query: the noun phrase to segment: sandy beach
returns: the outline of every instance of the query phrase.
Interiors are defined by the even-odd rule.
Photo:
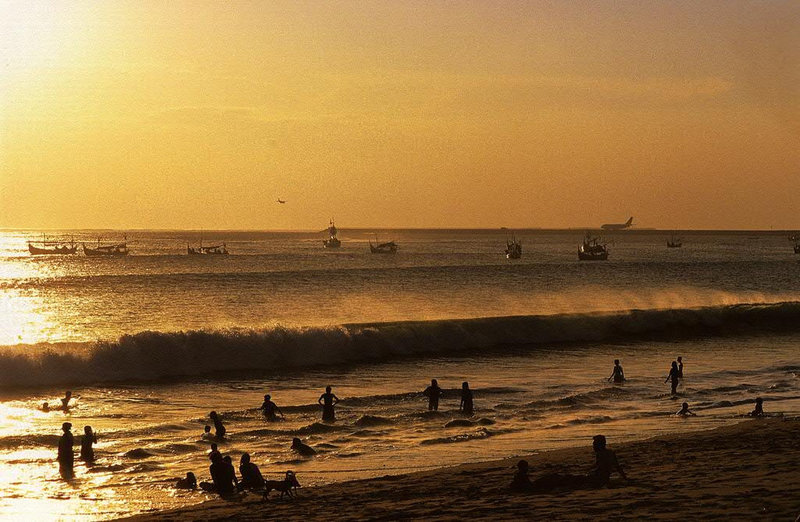
[[[678,434],[618,445],[609,440],[609,447],[615,450],[628,475],[627,482],[617,477],[604,489],[530,494],[512,494],[508,488],[518,457],[483,463],[299,490],[298,498],[280,500],[274,491],[269,502],[263,502],[258,495],[249,495],[239,501],[214,500],[180,510],[141,515],[128,520],[260,520],[270,518],[289,520],[317,520],[412,519],[423,520],[488,519],[614,519],[709,520],[794,520],[800,513],[800,419],[766,418],[743,421],[735,425],[708,431]],[[584,446],[525,456],[531,466],[531,479],[549,472],[583,473],[594,463],[590,439]]]

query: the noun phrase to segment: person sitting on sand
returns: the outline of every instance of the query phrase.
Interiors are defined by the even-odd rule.
[[[679,379],[680,377],[681,381],[684,377],[683,369],[684,367],[681,356],[678,356],[677,358]]]
[[[606,438],[602,435],[598,435],[593,438],[593,448],[596,460],[594,468],[586,475],[576,475],[552,473],[544,475],[531,483],[530,491],[550,491],[556,489],[574,489],[599,488],[608,485],[612,472],[616,472],[624,479],[628,479],[614,452],[606,447]]]
[[[208,456],[210,461],[214,462],[215,455],[219,455],[220,459],[222,456],[218,449],[218,445],[216,443],[212,443],[210,447],[210,451]]]
[[[66,421],[62,426],[63,435],[59,438],[57,458],[59,465],[59,471],[63,479],[71,479],[74,475],[73,469],[74,467],[74,455],[73,450],[74,442],[74,438],[71,432],[72,424]]]
[[[193,490],[197,488],[197,480],[195,476],[192,472],[187,472],[185,478],[177,479],[175,487],[178,489],[186,489]]]
[[[62,403],[61,409],[64,411],[68,411],[70,406],[69,405],[72,396],[72,392],[68,390],[65,394],[65,397],[61,399],[61,403]]]
[[[755,399],[755,405],[754,410],[747,414],[752,417],[760,417],[765,416],[763,409],[763,399],[759,397]]]
[[[264,479],[257,465],[251,462],[249,453],[243,453],[240,460],[240,466],[239,468],[241,479],[239,483],[239,489],[242,490],[246,489],[251,490],[260,490],[264,488]]]
[[[97,443],[97,438],[91,427],[92,426],[85,426],[84,431],[84,436],[82,437],[80,455],[81,460],[88,463],[94,462],[95,458],[94,454],[93,445]]]
[[[436,379],[432,379],[430,385],[424,390],[423,395],[429,398],[428,411],[438,411],[439,400],[442,394],[442,389],[440,388]]]
[[[227,455],[223,457],[223,461],[228,468],[228,471],[231,476],[233,480],[234,485],[238,490],[238,480],[236,476],[235,469],[232,463],[232,458]]]
[[[204,428],[204,432],[201,438],[205,440],[209,440],[213,438],[213,436],[211,433],[211,426],[209,425],[205,425]]]
[[[468,381],[467,383],[466,381],[462,383],[460,410],[464,415],[471,416],[474,414],[473,394],[469,387]]]
[[[303,456],[311,456],[316,455],[317,452],[310,446],[304,443],[298,438],[294,437],[292,441],[291,449],[296,452]]]
[[[529,465],[526,460],[520,460],[517,464],[517,470],[514,475],[510,486],[511,490],[517,492],[524,492],[531,491],[532,487],[532,484],[528,475]]]
[[[213,423],[215,428],[215,435],[217,439],[221,439],[225,437],[226,429],[216,411],[211,411],[209,416]]]
[[[339,401],[338,397],[332,393],[332,386],[327,386],[324,394],[322,394],[318,400],[318,404],[322,404],[323,408],[322,419],[325,422],[335,422],[335,411],[334,407]]]
[[[212,455],[212,463],[209,469],[212,478],[213,486],[213,491],[223,496],[228,496],[233,494],[236,490],[235,477],[233,473],[233,466],[223,460],[221,454],[217,453]]]
[[[672,395],[677,395],[677,387],[679,383],[679,371],[677,362],[673,360],[671,368],[667,377],[664,382],[671,381],[671,391]]]
[[[687,402],[683,402],[682,405],[681,410],[680,410],[675,414],[678,416],[696,416],[696,414],[689,410],[689,405]]]
[[[262,410],[264,417],[267,421],[274,422],[278,420],[276,412],[280,414],[282,418],[284,416],[282,412],[278,406],[271,400],[271,396],[268,394],[264,396],[264,401],[260,408]]]
[[[612,373],[607,380],[616,383],[621,383],[625,381],[624,371],[620,363],[619,359],[614,359],[614,366],[612,370]]]

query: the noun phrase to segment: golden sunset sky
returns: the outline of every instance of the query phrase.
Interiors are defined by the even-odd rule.
[[[0,0],[0,227],[100,228],[321,229],[333,215],[341,227],[569,227],[623,221],[632,214],[643,228],[800,228],[800,1],[597,2],[415,1],[304,2],[298,1],[133,1],[41,2]]]

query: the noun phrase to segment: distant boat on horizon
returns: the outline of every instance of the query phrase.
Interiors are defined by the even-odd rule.
[[[72,239],[68,242],[64,241],[56,241],[48,240],[44,234],[41,241],[28,240],[27,244],[30,255],[71,255],[76,253],[77,249],[77,243],[76,245]]]
[[[323,247],[328,249],[337,248],[341,247],[341,242],[337,236],[338,230],[335,225],[332,217],[329,222],[328,233],[330,238],[323,240]]]
[[[579,248],[578,253],[579,260],[586,261],[603,261],[608,259],[608,251],[606,243],[602,243],[600,238],[591,236],[591,234],[586,233],[582,244]]]
[[[202,246],[202,240],[200,245],[196,247],[192,247],[187,244],[187,255],[229,255],[229,252],[226,247],[226,243],[222,243],[218,245],[206,246]]]
[[[507,246],[505,252],[507,259],[520,259],[522,255],[522,243],[513,236],[512,235],[511,241],[507,240]]]
[[[678,237],[676,238],[675,234],[673,233],[670,237],[670,239],[668,239],[666,244],[668,248],[681,248],[682,246],[682,238]]]
[[[382,243],[378,242],[378,239],[376,235],[376,242],[374,245],[370,239],[370,249],[371,253],[376,254],[394,254],[397,252],[398,248],[397,244],[393,241],[386,242]]]
[[[83,253],[89,257],[112,257],[127,256],[129,253],[126,242],[102,245],[98,237],[98,246],[94,248],[90,248],[86,246],[86,243],[82,243]]]

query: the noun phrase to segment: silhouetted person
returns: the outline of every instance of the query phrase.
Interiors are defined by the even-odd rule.
[[[618,359],[614,359],[614,366],[612,370],[612,373],[607,380],[616,383],[621,383],[625,381],[624,371]]]
[[[470,416],[474,414],[473,394],[469,387],[469,385],[466,381],[462,383],[460,407],[460,411],[464,414]]]
[[[213,423],[215,428],[215,434],[216,438],[220,439],[224,438],[226,433],[226,429],[216,411],[211,411],[209,416]]]
[[[72,391],[66,391],[65,396],[65,397],[61,399],[62,407],[60,408],[66,412],[69,408],[69,403],[71,399],[72,395]]]
[[[679,383],[679,371],[677,362],[673,361],[671,367],[669,374],[664,382],[671,381],[671,391],[672,395],[677,395],[677,387]]]
[[[322,394],[318,400],[318,404],[322,404],[323,406],[322,421],[331,422],[335,421],[335,412],[334,407],[339,401],[338,397],[332,393],[332,389],[331,386],[327,386],[324,394]]]
[[[521,492],[531,491],[533,486],[528,475],[529,465],[526,460],[520,460],[517,465],[517,470],[514,475],[510,487],[512,491]]]
[[[210,447],[211,449],[208,456],[211,461],[213,462],[215,458],[215,455],[219,455],[219,456],[221,460],[222,456],[218,449],[218,445],[216,443],[212,443]]]
[[[212,454],[212,463],[209,469],[214,487],[213,490],[222,496],[232,495],[235,491],[235,478],[232,473],[233,469],[232,465],[225,462],[220,453]]]
[[[576,475],[552,473],[547,474],[532,482],[530,487],[531,491],[547,491],[555,489],[573,489],[598,488],[607,485],[613,472],[618,472],[623,479],[627,478],[613,451],[606,448],[606,438],[602,435],[598,435],[593,438],[593,448],[596,460],[593,469],[586,475]]]
[[[432,379],[430,385],[425,389],[423,393],[429,400],[428,411],[438,411],[439,400],[442,394],[442,389],[440,388],[436,379]]]
[[[94,454],[93,445],[97,443],[97,438],[91,427],[92,426],[85,426],[84,430],[84,434],[81,440],[80,459],[88,463],[94,462],[95,458]]]
[[[264,416],[267,421],[278,421],[276,413],[279,413],[283,418],[283,414],[279,407],[271,400],[271,396],[268,394],[264,396],[264,401],[260,408],[262,411]]]
[[[753,411],[749,413],[749,416],[756,417],[760,417],[765,415],[763,408],[763,399],[759,397],[755,399],[755,406]]]
[[[211,433],[211,426],[209,425],[205,425],[204,428],[204,432],[202,436],[200,437],[203,439],[210,439],[214,437]]]
[[[294,451],[303,456],[311,456],[316,455],[317,452],[310,446],[304,443],[298,438],[293,438],[291,448]]]
[[[684,379],[684,367],[681,356],[677,356],[678,370],[678,375],[680,379]]]
[[[186,477],[177,480],[175,487],[178,489],[189,489],[193,490],[197,488],[197,480],[195,476],[192,472],[187,472]]]
[[[63,479],[71,479],[74,475],[73,469],[74,467],[74,455],[73,450],[74,442],[74,438],[71,432],[72,424],[66,421],[62,426],[63,435],[59,438],[57,459],[59,464],[59,471]]]
[[[49,412],[50,410],[50,408],[48,402],[45,402],[42,404],[41,411],[45,412]]]
[[[264,488],[264,479],[257,465],[251,462],[249,453],[243,453],[240,460],[240,465],[239,469],[241,478],[239,485],[239,489],[259,490]]]
[[[681,416],[695,416],[696,414],[689,410],[689,406],[687,402],[683,402],[682,405],[681,410],[679,410],[676,414],[676,415]]]
[[[229,456],[224,456],[223,461],[228,468],[228,472],[232,478],[233,482],[235,488],[238,489],[238,481],[235,473],[235,469],[232,463],[232,458]]]

